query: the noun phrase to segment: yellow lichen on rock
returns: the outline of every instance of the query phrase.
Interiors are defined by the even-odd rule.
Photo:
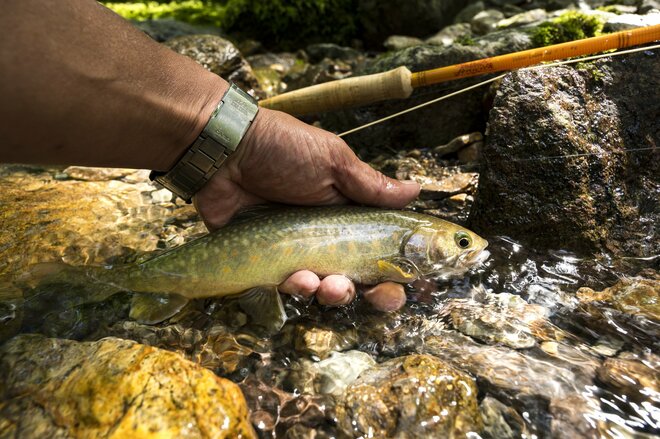
[[[189,361],[174,353],[120,339],[108,338],[92,343],[84,343],[27,335],[14,338],[0,348],[2,369],[10,372],[0,378],[0,430],[20,437],[37,435],[89,438],[94,437],[131,438],[222,438],[255,437],[248,416],[248,410],[243,396],[238,386]]]

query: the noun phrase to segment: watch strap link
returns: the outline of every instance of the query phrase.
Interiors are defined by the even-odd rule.
[[[225,161],[237,148],[258,112],[258,106],[254,99],[234,84],[230,82],[230,87],[210,117],[209,121],[200,135],[172,169],[167,172],[151,171],[150,178],[171,191],[189,203],[193,195],[206,183]]]

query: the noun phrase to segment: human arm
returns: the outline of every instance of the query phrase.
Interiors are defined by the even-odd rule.
[[[156,43],[93,0],[5,0],[0,18],[0,27],[9,30],[0,42],[0,138],[0,162],[9,162],[146,168],[164,171],[170,169],[201,131],[228,86],[225,81],[188,59]],[[195,205],[209,229],[221,226],[240,208],[266,201],[273,201],[307,205],[340,203],[350,200],[372,205],[402,207],[418,194],[418,184],[405,184],[384,177],[359,160],[342,140],[330,133],[310,126],[282,113],[261,109],[237,150],[195,197]],[[329,276],[322,280],[311,272],[304,271],[295,274],[280,287],[284,293],[316,294],[322,304],[345,304],[355,296],[355,286],[341,276]]]

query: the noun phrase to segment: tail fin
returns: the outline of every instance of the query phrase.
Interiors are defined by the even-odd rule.
[[[31,266],[15,280],[14,284],[23,290],[26,302],[45,299],[52,297],[62,306],[73,307],[92,302],[99,302],[124,289],[112,281],[113,276],[110,269],[97,266],[72,266],[61,262],[38,263]]]

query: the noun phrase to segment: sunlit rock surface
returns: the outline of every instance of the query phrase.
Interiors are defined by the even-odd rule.
[[[373,436],[378,437],[411,438],[425,436],[455,438],[464,437],[471,432],[478,433],[482,427],[481,415],[477,406],[477,390],[474,380],[468,375],[438,359],[427,355],[413,355],[387,361],[362,373],[356,382],[348,387],[337,409],[339,424],[346,435],[353,437]]]
[[[101,264],[130,260],[133,255],[165,248],[183,243],[186,236],[199,235],[205,231],[203,224],[199,223],[193,208],[170,197],[163,197],[158,188],[148,181],[148,171],[73,167],[65,169],[46,169],[35,167],[5,166],[0,168],[0,238],[0,275],[19,275],[27,266],[39,262],[61,261],[72,265]]]
[[[219,438],[256,437],[248,419],[248,409],[238,386],[173,353],[119,339],[109,338],[92,343],[80,343],[72,341],[52,339],[31,335],[22,335],[3,345],[0,351],[0,367],[4,372],[0,377],[1,398],[0,407],[0,430],[3,436],[20,437],[145,437]]]
[[[582,67],[559,67],[513,72],[503,79],[490,115],[482,163],[479,188],[470,223],[476,231],[508,235],[537,248],[558,248],[584,252],[603,250],[616,254],[655,257],[660,251],[660,242],[655,225],[659,219],[660,163],[657,146],[660,118],[648,115],[657,113],[657,104],[660,100],[660,79],[656,73],[660,67],[660,54],[656,51],[636,53],[615,58],[600,60]]]

